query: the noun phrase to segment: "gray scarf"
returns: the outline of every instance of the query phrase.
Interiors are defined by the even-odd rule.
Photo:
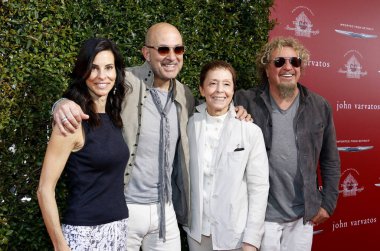
[[[165,212],[165,204],[169,202],[172,193],[171,182],[170,183],[171,177],[169,162],[170,138],[170,126],[168,116],[167,116],[170,110],[173,103],[172,97],[173,95],[173,85],[171,85],[169,91],[165,107],[162,106],[160,97],[159,97],[156,89],[152,88],[150,90],[154,104],[155,104],[161,116],[160,125],[160,131],[159,154],[159,191],[158,191],[161,215],[160,216],[159,238],[163,238],[164,243],[166,240],[166,235]]]

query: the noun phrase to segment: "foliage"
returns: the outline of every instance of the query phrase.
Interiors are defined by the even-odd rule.
[[[237,70],[239,75],[238,86],[246,88],[256,84],[254,61],[255,53],[267,40],[269,30],[275,25],[269,18],[269,9],[274,0],[178,0],[174,1],[152,0],[0,0],[0,234],[0,250],[50,250],[52,247],[43,223],[36,198],[36,189],[44,153],[50,132],[50,108],[53,102],[60,97],[68,82],[68,74],[71,70],[81,42],[90,37],[107,37],[116,42],[124,53],[126,65],[137,65],[143,62],[140,51],[143,44],[146,29],[154,23],[165,21],[177,26],[183,35],[186,47],[185,65],[178,79],[198,94],[198,76],[201,65],[213,59],[228,60]],[[57,191],[57,200],[63,203],[65,195],[63,186],[58,186]]]

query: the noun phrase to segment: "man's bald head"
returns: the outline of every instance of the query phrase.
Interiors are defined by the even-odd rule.
[[[172,34],[179,35],[181,38],[182,40],[182,35],[181,37],[180,33],[176,27],[170,24],[165,22],[161,22],[153,25],[149,28],[146,34],[145,40],[145,44],[147,45],[151,45],[157,43],[163,35]]]

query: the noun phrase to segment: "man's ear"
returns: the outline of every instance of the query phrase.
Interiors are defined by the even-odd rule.
[[[149,47],[148,49],[145,45],[141,50],[144,57],[146,61],[150,62],[150,54]]]

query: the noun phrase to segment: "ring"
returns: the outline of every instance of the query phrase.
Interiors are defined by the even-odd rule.
[[[67,117],[65,117],[61,119],[62,124],[63,123],[67,121],[68,120]]]

